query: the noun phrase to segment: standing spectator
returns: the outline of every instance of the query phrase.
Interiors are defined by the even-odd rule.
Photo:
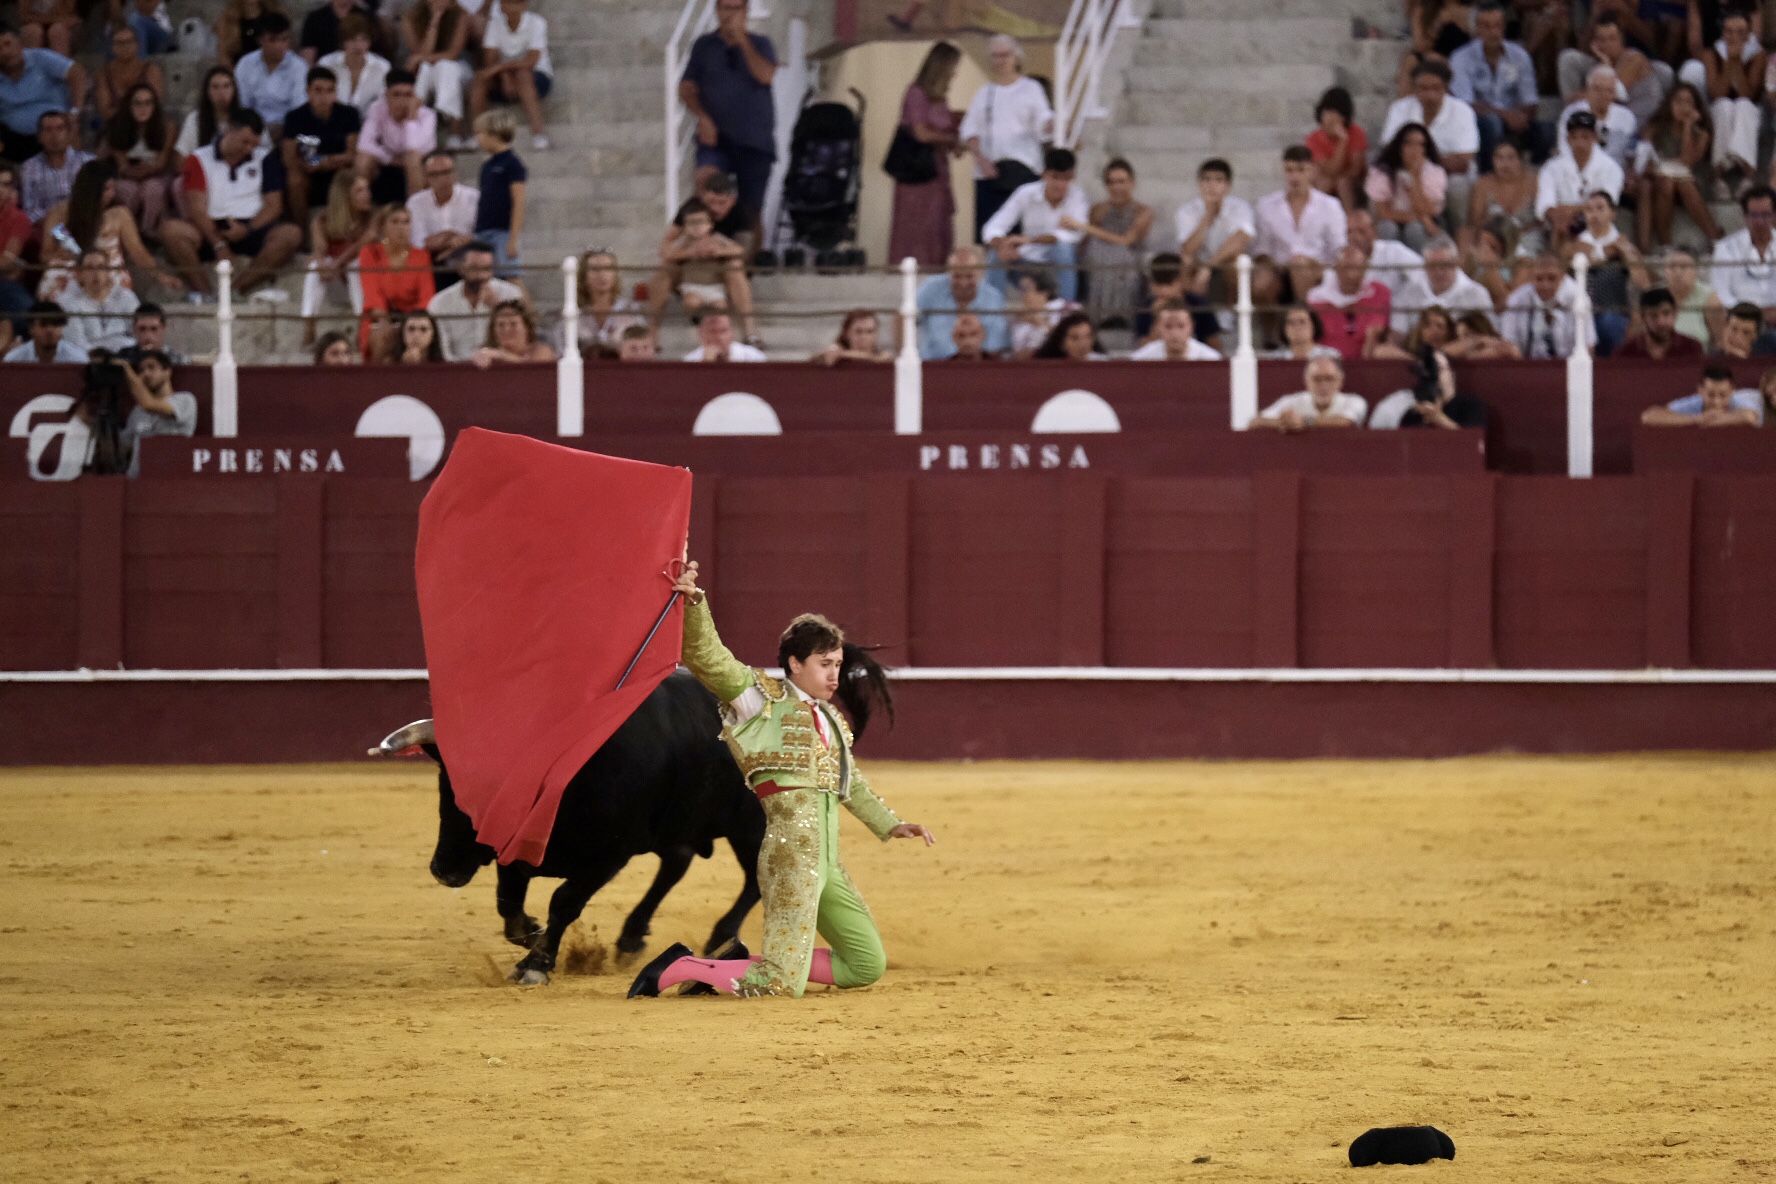
[[[154,236],[165,213],[180,160],[174,148],[174,133],[154,88],[140,83],[129,92],[126,104],[104,127],[101,152],[117,166],[116,195],[119,202],[130,212],[142,232]]]
[[[1468,215],[1458,238],[1465,254],[1473,254],[1478,250],[1482,236],[1489,233],[1498,239],[1498,253],[1501,257],[1536,253],[1542,245],[1543,235],[1535,207],[1538,178],[1535,170],[1526,164],[1520,150],[1508,139],[1494,145],[1491,172],[1478,178],[1470,195]]]
[[[1107,356],[1097,340],[1096,332],[1089,317],[1082,310],[1063,315],[1031,357],[1044,360],[1063,360],[1079,362],[1107,360]]]
[[[1713,186],[1709,155],[1715,129],[1700,92],[1687,83],[1676,84],[1645,130],[1644,174],[1638,179],[1637,231],[1641,243],[1650,249],[1670,242],[1675,208],[1679,203],[1712,242],[1723,236],[1704,195]]]
[[[1640,315],[1639,327],[1628,334],[1613,356],[1621,358],[1676,359],[1702,360],[1705,351],[1702,342],[1676,331],[1678,312],[1677,302],[1668,288],[1656,287],[1642,292],[1639,299]]]
[[[4,357],[6,363],[63,364],[82,364],[88,361],[87,352],[63,338],[68,318],[56,302],[39,300],[32,303],[26,313],[29,322],[28,339],[15,345]]]
[[[1659,105],[1669,84],[1669,69],[1663,80],[1644,53],[1629,47],[1620,10],[1600,13],[1592,21],[1589,36],[1581,35],[1579,45],[1589,47],[1588,51],[1578,48],[1565,50],[1559,56],[1559,95],[1569,105],[1588,87],[1591,74],[1597,66],[1609,67],[1620,86],[1619,97],[1639,122],[1649,118]]]
[[[937,171],[929,181],[909,183],[896,178],[894,193],[889,252],[891,264],[911,256],[922,266],[939,266],[953,247],[955,206],[950,177],[950,157],[958,145],[957,114],[949,107],[946,99],[960,60],[960,50],[945,41],[932,47],[903,98],[899,126],[930,151]]]
[[[1535,259],[1530,274],[1530,282],[1515,289],[1507,299],[1502,317],[1502,335],[1517,346],[1524,358],[1563,360],[1571,355],[1578,326],[1573,309],[1579,293],[1577,282],[1567,275],[1558,257],[1545,253]],[[1588,323],[1585,327],[1587,345],[1595,344],[1595,335]]]
[[[982,231],[982,238],[1002,264],[1032,263],[1054,269],[1059,295],[1068,302],[1078,300],[1078,248],[1090,211],[1084,192],[1074,182],[1076,161],[1072,151],[1051,148],[1045,155],[1042,177],[1017,189],[994,214]],[[988,278],[1003,291],[1007,284],[1003,268],[995,267]]]
[[[0,355],[10,348],[15,336],[27,332],[23,315],[32,302],[31,292],[22,281],[26,278],[23,254],[32,235],[32,223],[19,206],[20,184],[18,166],[10,161],[0,160]]]
[[[241,105],[259,114],[274,141],[280,134],[284,118],[304,101],[308,63],[290,50],[291,32],[289,18],[277,13],[268,13],[259,24],[259,48],[242,56],[234,69]]]
[[[1223,357],[1219,352],[1196,339],[1194,319],[1190,307],[1181,301],[1172,301],[1159,308],[1156,320],[1157,338],[1133,351],[1129,360],[1140,361],[1153,360],[1176,361],[1218,361]]]
[[[766,361],[767,357],[761,350],[735,340],[730,319],[725,312],[715,311],[703,315],[697,323],[698,347],[684,357],[685,362],[738,362],[753,363]]]
[[[172,365],[184,365],[189,361],[185,355],[167,344],[167,322],[164,310],[158,303],[144,302],[137,307],[131,322],[132,344],[120,353],[129,360],[137,363],[146,352],[157,351],[166,356]]]
[[[1362,397],[1341,391],[1344,375],[1343,366],[1335,357],[1318,357],[1307,361],[1304,372],[1307,389],[1278,399],[1250,422],[1249,429],[1278,431],[1289,433],[1313,430],[1358,428],[1363,424],[1368,410],[1366,401]]]
[[[357,141],[361,125],[358,109],[337,100],[337,75],[327,66],[317,66],[308,71],[306,102],[290,112],[285,121],[285,136],[279,147],[288,179],[287,196],[291,217],[299,227],[307,227],[311,209],[323,205],[336,178],[350,171],[357,157]]]
[[[403,64],[407,70],[415,74],[417,95],[447,120],[450,133],[448,147],[462,151],[472,146],[464,119],[466,92],[472,70],[462,61],[473,21],[457,0],[418,0],[407,9],[402,26],[410,51]]]
[[[1016,40],[1001,33],[988,41],[989,77],[972,98],[961,125],[960,135],[975,164],[975,237],[984,240],[986,224],[1019,186],[1034,180],[1043,163],[1043,145],[1053,134],[1054,114],[1043,86],[1023,74],[1023,50]]]
[[[1726,308],[1711,286],[1699,280],[1697,260],[1692,253],[1680,247],[1670,247],[1662,255],[1662,271],[1664,284],[1672,293],[1678,304],[1677,331],[1709,344],[1718,338],[1726,318]]]
[[[428,310],[438,322],[446,358],[451,361],[467,361],[488,337],[492,310],[515,302],[522,303],[523,291],[515,285],[494,277],[495,252],[489,243],[473,241],[461,248],[458,282],[440,291],[427,305]]]
[[[136,33],[142,53],[151,56],[172,52],[175,47],[174,33],[164,0],[110,0],[112,26],[126,22]]]
[[[314,353],[314,365],[319,366],[345,366],[356,365],[359,360],[358,353],[352,348],[351,339],[339,331],[329,331],[321,336],[315,344]]]
[[[1435,307],[1457,315],[1470,311],[1494,312],[1492,293],[1461,270],[1459,250],[1450,238],[1442,237],[1428,243],[1425,248],[1423,274],[1412,278],[1404,288],[1396,293],[1393,303],[1392,329],[1398,337],[1407,337],[1422,311]]]
[[[704,309],[731,309],[741,316],[750,344],[755,344],[756,326],[753,320],[751,287],[744,265],[744,251],[736,242],[715,232],[713,213],[694,198],[681,209],[681,231],[662,248],[662,265],[649,289],[649,325],[657,331],[666,303],[674,293],[693,320]]]
[[[1767,57],[1760,51],[1746,55],[1750,34],[1749,16],[1740,11],[1728,11],[1721,17],[1724,52],[1711,45],[1699,55],[1706,71],[1707,90],[1714,127],[1714,163],[1717,174],[1730,183],[1755,177]]]
[[[955,316],[948,345],[950,352],[943,360],[971,362],[994,360],[996,355],[986,349],[987,332],[980,316],[973,313],[965,312]]]
[[[1316,129],[1307,136],[1305,143],[1314,161],[1316,187],[1337,198],[1349,209],[1356,205],[1356,194],[1367,167],[1368,141],[1366,132],[1354,122],[1354,104],[1349,92],[1344,87],[1332,87],[1324,93],[1314,108]]]
[[[398,336],[391,335],[387,351],[377,359],[387,364],[411,365],[422,364],[439,364],[445,362],[437,324],[430,314],[422,309],[407,313],[400,319]]]
[[[1491,168],[1493,148],[1504,141],[1513,144],[1519,152],[1542,158],[1548,147],[1535,120],[1538,101],[1534,62],[1521,44],[1505,41],[1506,13],[1501,0],[1487,0],[1479,6],[1475,18],[1476,37],[1456,51],[1450,59],[1452,76],[1449,93],[1474,108],[1480,137],[1479,159],[1482,172]]]
[[[72,121],[64,111],[46,111],[40,118],[37,127],[37,139],[43,147],[39,153],[24,160],[21,170],[24,210],[34,223],[41,222],[51,208],[67,200],[79,170],[95,157],[71,145]]]
[[[1260,357],[1271,360],[1307,360],[1314,357],[1342,357],[1341,352],[1334,347],[1323,344],[1324,324],[1318,314],[1305,304],[1296,304],[1285,310],[1282,325],[1282,339],[1279,348],[1261,353]]]
[[[335,172],[324,207],[313,215],[310,226],[311,257],[304,280],[300,310],[305,322],[305,341],[312,342],[327,286],[343,283],[354,314],[362,315],[364,308],[363,286],[358,266],[360,253],[380,236],[381,230],[368,181],[347,171]]]
[[[582,354],[610,356],[617,353],[623,334],[632,326],[649,324],[645,310],[623,294],[617,258],[611,251],[595,248],[581,254],[577,280],[579,312],[579,341]]]
[[[1423,125],[1407,123],[1391,138],[1368,175],[1365,190],[1383,238],[1396,238],[1416,249],[1422,249],[1426,241],[1444,234],[1443,217],[1447,196],[1447,174],[1440,164],[1436,147]]]
[[[1346,244],[1346,212],[1337,200],[1314,188],[1311,155],[1305,147],[1297,145],[1283,152],[1284,189],[1262,196],[1255,208],[1256,231],[1253,248],[1258,258],[1252,280],[1253,301],[1262,306],[1272,306],[1293,301],[1319,284],[1324,268],[1333,264],[1338,250]]]
[[[557,360],[556,351],[539,337],[535,319],[528,306],[521,300],[511,300],[496,306],[490,319],[485,343],[470,356],[470,362],[478,368],[485,369],[496,363],[553,362]]]
[[[1584,198],[1592,192],[1606,192],[1619,201],[1624,179],[1623,170],[1597,146],[1597,128],[1595,116],[1589,110],[1581,110],[1566,118],[1567,147],[1548,161],[1540,170],[1535,207],[1537,215],[1543,220],[1551,244],[1562,246],[1582,218]]]
[[[119,282],[105,251],[95,249],[82,252],[76,274],[76,282],[63,293],[59,304],[70,318],[69,342],[89,353],[101,349],[117,352],[128,348],[133,344],[132,321],[140,301],[132,290]]]
[[[227,0],[215,23],[215,30],[222,62],[227,65],[236,64],[245,56],[258,50],[268,21],[275,17],[283,19],[286,30],[290,27],[288,15],[281,0]]]
[[[1009,346],[1010,333],[1004,294],[993,285],[982,283],[986,257],[979,247],[963,246],[951,251],[946,274],[927,278],[918,289],[916,301],[919,312],[919,353],[923,360],[941,360],[950,356],[955,347],[952,333],[958,316],[965,312],[979,315],[986,332],[985,351],[995,356],[1002,355]]]
[[[1130,163],[1121,157],[1111,159],[1102,172],[1107,198],[1091,207],[1084,231],[1084,261],[1088,278],[1087,311],[1094,323],[1102,327],[1125,327],[1132,322],[1140,296],[1144,247],[1154,221],[1153,209],[1135,199],[1135,173]]]
[[[527,169],[511,147],[516,135],[516,123],[508,111],[490,111],[475,118],[475,129],[480,149],[487,154],[479,175],[479,197],[475,226],[477,239],[491,244],[495,251],[498,273],[506,279],[518,276],[522,255],[521,236],[525,221]]]
[[[0,156],[15,162],[28,162],[39,152],[58,160],[71,141],[73,126],[68,113],[83,106],[89,86],[85,72],[75,61],[45,49],[25,48],[16,32],[0,24]],[[44,135],[44,122],[52,119],[60,122],[60,149],[53,152]],[[66,167],[69,180],[80,161]],[[27,212],[32,205],[27,174]],[[44,208],[60,199],[53,196]],[[62,184],[61,195],[66,193],[66,183]]]
[[[1748,303],[1760,309],[1766,330],[1776,323],[1776,254],[1772,232],[1776,227],[1776,191],[1762,185],[1746,190],[1740,200],[1745,228],[1720,240],[1714,248],[1712,279],[1715,291],[1722,303],[1729,308],[1739,303]]]
[[[127,473],[131,478],[139,474],[139,444],[142,439],[153,436],[191,436],[195,434],[198,418],[198,401],[192,392],[173,390],[173,360],[163,351],[149,350],[122,364],[133,402],[120,433],[120,450],[130,458]]]
[[[1648,408],[1642,415],[1640,422],[1648,426],[1683,427],[1715,427],[1758,426],[1761,420],[1762,406],[1758,394],[1736,390],[1733,371],[1725,365],[1711,364],[1704,368],[1696,393]]]
[[[212,259],[251,260],[233,279],[236,290],[244,293],[270,278],[299,248],[302,236],[298,228],[282,220],[285,180],[280,159],[264,143],[264,121],[250,109],[219,140],[186,158],[183,171],[183,218],[164,221],[161,234],[168,254],[198,297],[210,291],[210,276],[199,262]]]
[[[525,113],[531,134],[530,148],[541,152],[553,147],[546,133],[541,102],[551,92],[553,71],[547,44],[547,22],[528,8],[528,0],[499,0],[499,13],[489,17],[482,39],[482,64],[473,77],[470,99],[471,116],[478,117],[486,108],[489,97],[517,102]],[[723,38],[723,31],[734,23],[725,15],[735,0],[719,0],[718,7],[718,32],[701,38],[693,45],[686,78],[698,67],[697,48],[709,37]],[[757,53],[754,39],[744,33],[745,1],[739,1],[740,54],[750,62],[749,48]],[[754,207],[763,208],[763,181]],[[768,179],[771,164],[765,162],[764,175]],[[731,171],[744,176],[738,163]],[[775,73],[774,57],[768,71]],[[768,103],[768,78],[764,88]]]
[[[1563,110],[1559,121],[1562,129],[1557,147],[1563,151],[1567,149],[1567,128],[1572,115],[1581,112],[1591,113],[1596,121],[1597,144],[1626,174],[1632,166],[1638,122],[1630,109],[1616,100],[1617,82],[1614,71],[1609,66],[1598,66],[1593,70],[1582,94]]]
[[[388,72],[386,91],[366,113],[357,146],[357,172],[372,180],[372,189],[379,205],[405,201],[409,193],[417,193],[424,185],[423,158],[436,149],[436,114],[418,101],[413,75],[401,69]],[[483,151],[497,153],[502,150],[483,144]]]
[[[423,247],[439,267],[438,283],[444,287],[454,282],[450,269],[455,269],[458,253],[474,239],[475,220],[479,202],[479,189],[456,182],[454,155],[436,149],[422,161],[426,187],[409,197],[406,204],[410,214],[415,246]]]
[[[166,80],[158,64],[142,56],[138,37],[131,25],[123,24],[114,28],[111,34],[112,57],[97,70],[94,92],[95,106],[101,125],[111,120],[123,106],[125,99],[137,85],[147,85],[158,100],[165,102]]]
[[[1307,305],[1318,317],[1323,327],[1322,339],[1348,361],[1362,358],[1369,346],[1387,334],[1391,314],[1392,293],[1385,285],[1367,275],[1369,263],[1361,249],[1352,243],[1339,250],[1333,270],[1307,297]]]
[[[391,334],[390,315],[424,310],[436,294],[430,257],[424,249],[412,246],[411,216],[403,205],[383,210],[380,240],[365,245],[359,252],[358,263],[363,294],[363,316],[360,323],[360,348],[368,360],[381,356],[391,348],[388,338]]]
[[[211,144],[224,129],[236,120],[242,110],[233,73],[229,66],[217,65],[207,71],[197,106],[185,116],[175,148],[181,156],[188,156],[199,148]]]
[[[868,310],[854,310],[846,314],[835,342],[814,355],[810,361],[830,366],[848,362],[885,363],[893,361],[893,354],[880,346],[879,325],[876,314]]]
[[[1391,140],[1406,123],[1419,123],[1427,128],[1439,152],[1441,165],[1447,171],[1449,182],[1448,206],[1458,216],[1465,215],[1468,197],[1476,171],[1475,165],[1480,146],[1478,124],[1474,109],[1461,99],[1451,97],[1448,92],[1451,75],[1448,65],[1432,60],[1418,66],[1413,75],[1413,94],[1397,100],[1390,105],[1382,136],[1384,142]]]
[[[337,81],[339,100],[362,115],[385,93],[391,68],[389,60],[371,51],[372,39],[371,19],[361,11],[348,16],[341,27],[341,47],[322,56],[318,65],[333,71]]]
[[[299,52],[307,67],[324,63],[321,59],[340,50],[345,40],[344,26],[355,16],[364,17],[366,8],[357,0],[321,0],[320,4],[309,12],[302,22],[299,41]]]
[[[770,39],[747,32],[748,0],[716,0],[717,30],[699,37],[692,45],[678,94],[696,124],[696,162],[698,179],[713,171],[737,177],[740,200],[756,221],[764,205],[768,181],[776,155],[774,108],[770,90],[778,65]]]
[[[1214,158],[1205,161],[1197,171],[1198,196],[1183,203],[1176,213],[1176,230],[1181,260],[1188,263],[1188,274],[1183,278],[1189,294],[1210,303],[1230,304],[1235,260],[1251,246],[1256,232],[1255,213],[1250,203],[1231,194],[1233,175],[1231,166],[1225,160]]]

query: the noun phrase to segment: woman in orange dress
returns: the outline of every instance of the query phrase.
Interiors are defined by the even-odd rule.
[[[359,255],[359,268],[364,300],[359,343],[366,361],[372,360],[387,348],[381,338],[387,332],[391,313],[423,311],[436,292],[431,258],[426,250],[411,243],[411,215],[403,205],[392,205],[383,214],[381,239],[362,248]]]

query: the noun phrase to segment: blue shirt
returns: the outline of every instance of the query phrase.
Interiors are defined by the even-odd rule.
[[[487,158],[481,168],[479,176],[479,197],[475,222],[475,231],[510,229],[513,209],[512,185],[527,181],[527,169],[512,149],[508,148]]]
[[[86,350],[71,343],[64,337],[58,343],[53,362],[63,364],[84,364],[90,360]],[[16,345],[4,356],[4,363],[38,363],[37,349],[35,343],[27,338]]]
[[[261,49],[241,57],[235,68],[236,81],[241,105],[255,111],[269,124],[282,124],[288,114],[306,101],[306,78],[308,67],[305,61],[294,52],[287,52],[274,69],[266,66]]]
[[[721,139],[743,148],[768,153],[775,159],[774,103],[770,86],[759,83],[748,68],[741,51],[722,42],[716,33],[702,35],[693,43],[682,80],[695,84],[702,109],[714,120]],[[747,34],[756,50],[764,59],[775,65],[777,61],[771,42],[761,35]]]
[[[1510,109],[1536,105],[1538,98],[1533,60],[1521,45],[1508,41],[1503,44],[1501,57],[1496,70],[1488,63],[1483,44],[1477,38],[1460,47],[1450,58],[1452,77],[1449,90],[1452,95],[1470,103],[1480,102],[1501,109]]]
[[[956,351],[952,337],[957,314],[949,276],[945,274],[931,277],[922,283],[918,291],[916,302],[919,313],[918,345],[921,358],[928,361],[950,358]],[[1004,314],[1005,298],[998,288],[987,282],[983,272],[978,292],[964,311],[980,315],[985,329],[984,351],[991,354],[1004,354],[1010,347],[1010,328],[1007,316],[990,314]]]
[[[0,71],[0,118],[12,131],[21,135],[35,135],[39,119],[47,110],[67,111],[71,100],[65,79],[73,64],[70,59],[48,49],[28,48],[23,50],[24,59],[21,76],[16,80]]]
[[[1750,390],[1735,390],[1731,397],[1731,410],[1749,410],[1757,413],[1759,424],[1763,419],[1763,410],[1762,401],[1757,392]],[[1703,397],[1699,392],[1670,401],[1667,405],[1667,410],[1680,415],[1700,415],[1705,408]]]

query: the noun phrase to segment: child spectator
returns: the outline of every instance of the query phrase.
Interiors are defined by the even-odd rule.
[[[525,220],[527,169],[511,147],[517,133],[516,122],[508,111],[490,111],[478,115],[474,123],[478,146],[487,156],[479,174],[479,196],[475,225],[476,238],[494,247],[497,274],[507,278],[518,277],[522,256],[521,236]]]
[[[391,345],[384,339],[389,333],[388,314],[423,311],[436,293],[430,258],[425,250],[411,245],[411,216],[404,206],[394,206],[382,211],[381,239],[362,247],[358,259],[364,306],[360,329],[360,346],[368,361],[388,353]]]
[[[1349,209],[1356,204],[1356,193],[1366,167],[1368,144],[1366,132],[1354,122],[1354,105],[1350,93],[1343,87],[1332,87],[1324,93],[1315,107],[1316,128],[1305,140],[1315,168],[1315,186],[1338,199]]]
[[[188,156],[199,148],[211,144],[224,129],[237,119],[242,109],[233,72],[228,66],[218,65],[210,68],[205,76],[201,99],[196,107],[185,115],[175,148],[181,156]]]
[[[234,70],[242,106],[258,113],[274,140],[280,135],[284,118],[304,101],[308,64],[291,50],[291,27],[288,17],[270,12],[259,24],[259,48],[241,57]]]
[[[407,9],[401,25],[410,52],[402,64],[416,76],[416,90],[421,100],[434,107],[448,123],[450,134],[448,146],[461,151],[471,146],[463,119],[466,90],[471,71],[462,61],[472,23],[469,13],[454,0],[417,0]]]
[[[622,333],[618,348],[618,359],[625,362],[657,361],[657,345],[652,331],[645,324],[637,324],[628,326]]]
[[[158,100],[165,101],[166,81],[160,66],[142,56],[138,36],[130,25],[125,24],[115,27],[111,35],[112,57],[97,70],[94,93],[95,106],[101,125],[115,116],[134,87],[142,84],[151,88]]]
[[[361,114],[368,111],[373,103],[384,94],[391,69],[389,60],[371,51],[372,29],[370,20],[366,14],[358,12],[347,17],[342,26],[342,47],[322,56],[318,64],[333,71],[337,79],[339,100]]]
[[[745,272],[743,250],[732,240],[715,232],[713,214],[701,201],[693,199],[682,209],[682,229],[663,254],[672,283],[650,291],[650,322],[657,327],[666,300],[675,290],[686,312],[694,318],[703,310],[730,309],[741,316],[749,343],[756,337],[750,283]]]
[[[372,180],[372,189],[379,205],[405,201],[408,195],[424,188],[423,159],[436,149],[436,114],[421,104],[417,96],[414,77],[405,70],[390,70],[385,93],[368,109],[358,141],[357,171]]]
[[[337,77],[329,67],[317,66],[308,71],[307,101],[289,113],[285,125],[285,137],[279,146],[289,182],[286,191],[291,219],[306,229],[311,209],[324,205],[334,180],[351,167],[355,161],[360,122],[358,109],[337,100]]]
[[[496,363],[552,362],[557,360],[557,353],[551,346],[540,340],[533,314],[521,300],[506,301],[496,308],[490,320],[485,346],[475,351],[469,360],[478,368],[485,369]]]
[[[389,334],[387,350],[376,359],[388,364],[410,365],[442,363],[446,361],[441,348],[441,340],[436,322],[428,312],[422,309],[409,312],[398,321],[398,334]]]
[[[258,50],[265,27],[274,17],[281,18],[288,30],[290,21],[281,0],[227,0],[214,25],[221,59],[226,64],[238,63],[243,57]]]
[[[117,170],[116,197],[135,219],[138,227],[145,234],[156,235],[170,199],[180,157],[174,149],[174,132],[154,88],[140,83],[131,90],[123,107],[107,122],[102,135],[101,156],[114,162]]]
[[[533,150],[548,150],[552,145],[544,130],[541,100],[547,97],[552,85],[552,68],[547,45],[547,21],[528,9],[527,0],[499,0],[499,13],[490,15],[482,36],[481,67],[474,75],[470,101],[471,112],[479,124],[479,116],[485,111],[490,97],[518,102],[528,120]]]
[[[811,361],[830,366],[848,362],[886,363],[893,360],[892,352],[880,347],[878,318],[874,312],[859,309],[847,313],[834,343],[814,355]]]
[[[133,345],[132,321],[139,302],[134,292],[119,282],[106,251],[93,249],[82,252],[75,275],[76,282],[63,292],[60,302],[71,323],[66,337],[71,344],[89,353],[99,349],[122,351]]]
[[[316,342],[314,352],[314,364],[318,366],[350,366],[358,363],[358,355],[353,349],[350,339],[342,332],[329,331]]]

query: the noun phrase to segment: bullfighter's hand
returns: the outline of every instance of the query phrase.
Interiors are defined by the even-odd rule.
[[[929,829],[919,824],[901,823],[889,831],[889,838],[922,838],[928,847],[935,844],[935,836]]]
[[[698,574],[698,565],[696,561],[687,562],[682,571],[673,582],[673,589],[684,596],[686,600],[692,603],[699,603],[703,595],[702,590],[698,588],[696,581]]]

